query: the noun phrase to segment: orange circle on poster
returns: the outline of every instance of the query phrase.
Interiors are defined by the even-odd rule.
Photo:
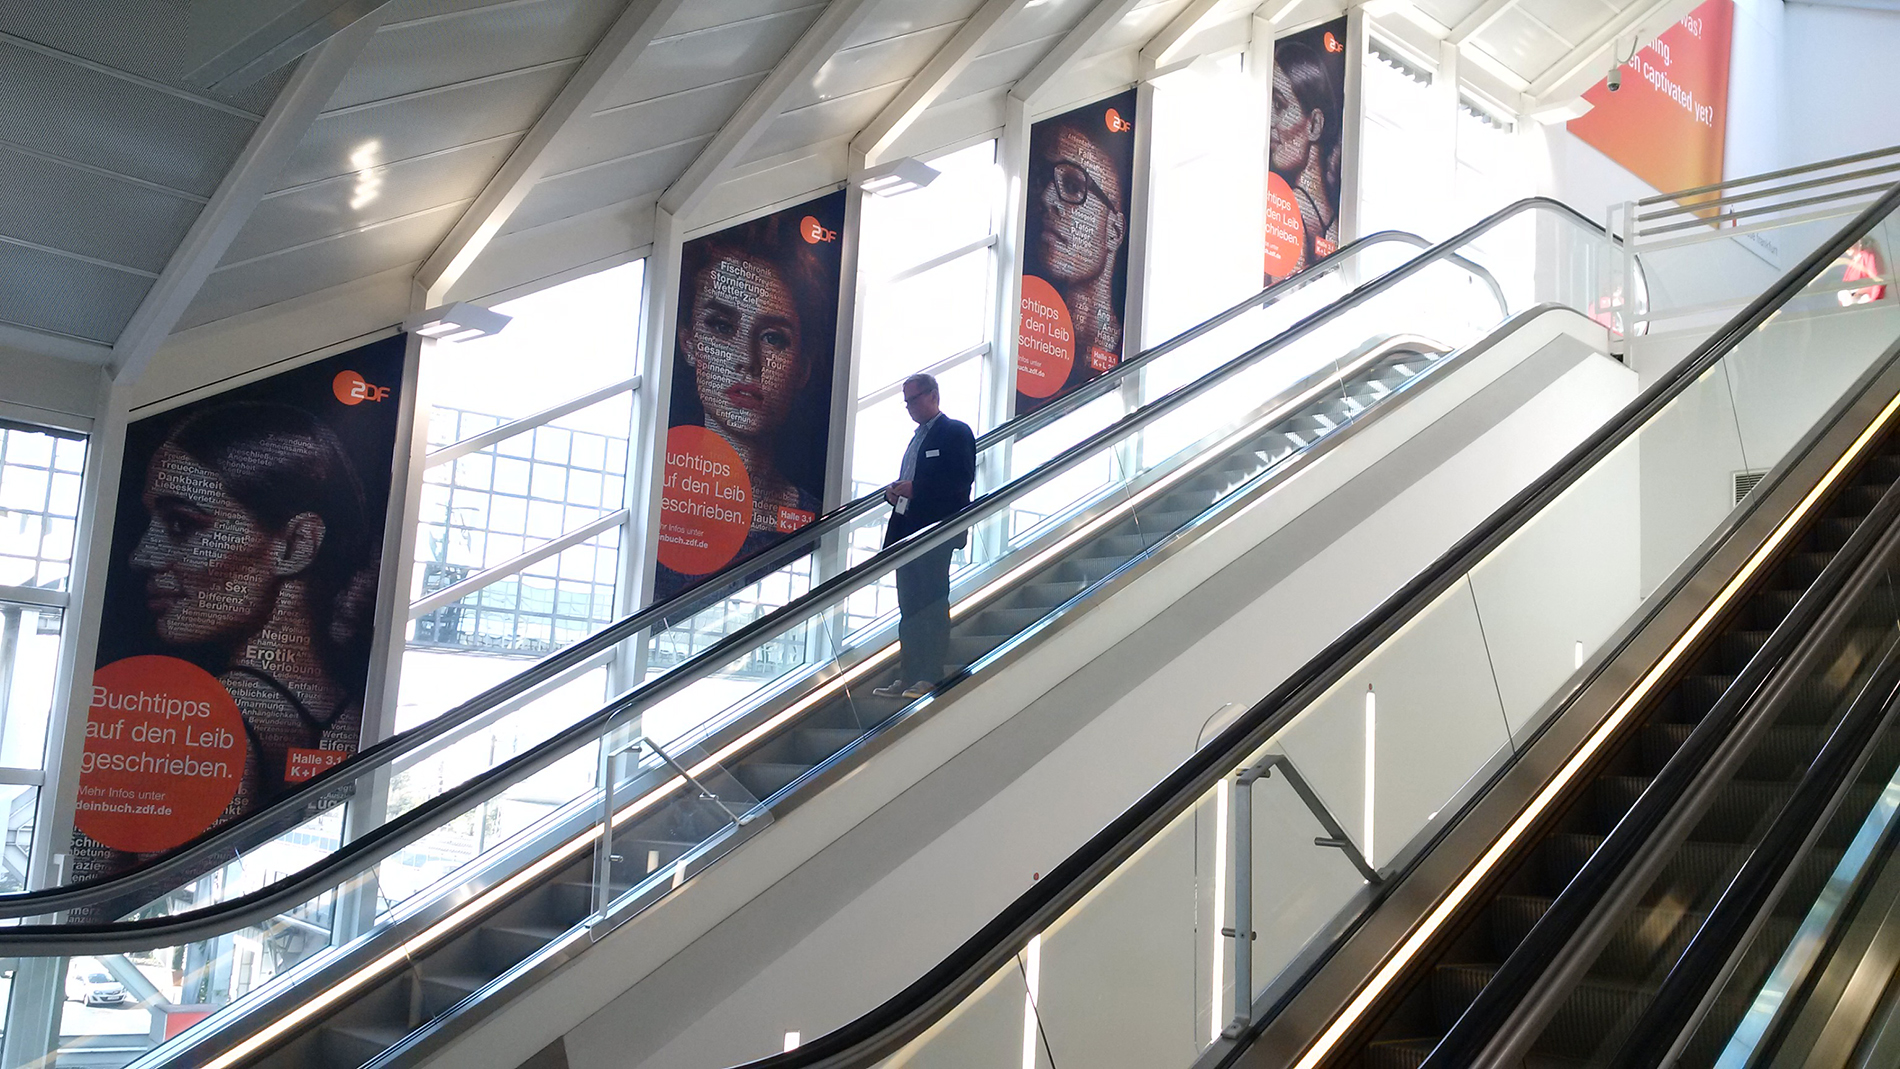
[[[152,852],[173,848],[207,829],[235,797],[245,766],[247,743],[241,714],[231,693],[206,670],[178,658],[144,654],[115,661],[94,671],[78,791],[76,822],[83,832],[107,847],[132,852]]]
[[[1051,397],[1066,384],[1075,360],[1075,337],[1070,313],[1060,295],[1047,281],[1032,275],[1025,275],[1022,280],[1017,352],[1017,392],[1037,399]]]
[[[1304,223],[1292,189],[1277,173],[1269,172],[1267,177],[1264,272],[1273,279],[1284,279],[1296,271],[1305,246]]]
[[[734,448],[714,431],[694,426],[678,426],[668,430],[658,552],[659,563],[684,575],[705,575],[723,568],[737,555],[751,528],[754,510],[749,475]]]
[[[347,369],[338,373],[333,380],[333,393],[341,403],[352,406],[358,404],[365,396],[367,383],[357,371]]]

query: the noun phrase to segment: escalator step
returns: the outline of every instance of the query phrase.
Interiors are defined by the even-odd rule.
[[[814,765],[830,758],[865,735],[864,731],[847,728],[801,728],[794,735],[796,751],[801,758],[809,761]]]
[[[353,1026],[323,1025],[321,1031],[321,1048],[325,1066],[352,1067],[360,1066],[379,1056],[407,1036],[409,1030],[395,1026]]]
[[[1792,778],[1810,763],[1825,741],[1827,732],[1822,727],[1810,725],[1779,725],[1770,729],[1758,742],[1737,773],[1741,778],[1766,780]],[[1643,767],[1650,772],[1659,771],[1670,757],[1680,748],[1694,729],[1694,725],[1683,723],[1649,723],[1641,730],[1640,749]]]
[[[780,790],[811,769],[810,765],[776,762],[749,762],[733,767],[732,774],[756,800],[763,800]]]
[[[1738,673],[1765,644],[1770,634],[1768,630],[1746,629],[1735,629],[1722,634],[1718,640],[1720,665],[1727,672]]]
[[[425,1018],[432,1018],[442,1014],[489,983],[492,978],[466,973],[423,976],[421,998],[422,1012]]]
[[[484,964],[498,976],[541,949],[568,930],[548,925],[505,924],[482,925],[478,930],[479,947]]]

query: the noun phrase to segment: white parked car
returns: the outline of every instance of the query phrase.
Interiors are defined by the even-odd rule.
[[[119,1006],[129,1001],[129,996],[122,983],[110,975],[97,961],[90,959],[75,959],[69,966],[66,988],[66,998],[71,1001],[77,1001],[87,1006]]]

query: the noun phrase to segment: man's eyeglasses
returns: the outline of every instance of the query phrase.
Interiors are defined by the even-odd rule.
[[[1039,185],[1052,185],[1059,200],[1070,205],[1082,205],[1092,191],[1110,209],[1119,210],[1119,206],[1083,168],[1071,162],[1061,161],[1053,164],[1042,164],[1037,169],[1037,180]]]
[[[902,395],[904,403],[908,405],[916,403],[930,396],[930,391],[921,391],[917,393],[905,393]]]

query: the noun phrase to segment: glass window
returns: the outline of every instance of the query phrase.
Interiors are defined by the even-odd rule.
[[[1446,233],[1446,206],[1442,201],[1450,177],[1441,142],[1450,120],[1440,113],[1431,75],[1379,42],[1373,40],[1363,67],[1363,94],[1365,114],[1361,144],[1359,234],[1368,234],[1384,229],[1407,230],[1434,240]]]
[[[397,730],[426,721],[540,658],[589,634],[614,617],[624,539],[624,522],[575,542],[575,533],[625,508],[626,473],[633,432],[634,395],[625,390],[551,420],[525,419],[634,376],[645,261],[637,261],[494,306],[514,318],[500,334],[467,342],[435,345],[424,362],[423,379],[431,405],[430,450],[414,543],[416,558],[411,601],[422,601],[479,576],[476,587],[448,604],[431,604],[411,619],[398,696]],[[564,706],[575,717],[594,711],[590,701]],[[468,441],[499,428],[508,436],[486,443]],[[503,568],[538,550],[539,559]]]
[[[913,428],[898,392],[904,377],[928,369],[939,378],[944,410],[981,432],[987,428],[983,370],[994,327],[994,299],[997,262],[995,239],[1004,187],[994,141],[986,141],[925,161],[941,175],[924,189],[890,197],[867,196],[863,207],[860,262],[863,266],[858,382],[851,465],[852,495],[861,495],[892,479]],[[944,363],[960,354],[969,354],[953,364]]]
[[[15,586],[64,591],[69,585],[85,449],[83,437],[0,421],[0,586]]]

